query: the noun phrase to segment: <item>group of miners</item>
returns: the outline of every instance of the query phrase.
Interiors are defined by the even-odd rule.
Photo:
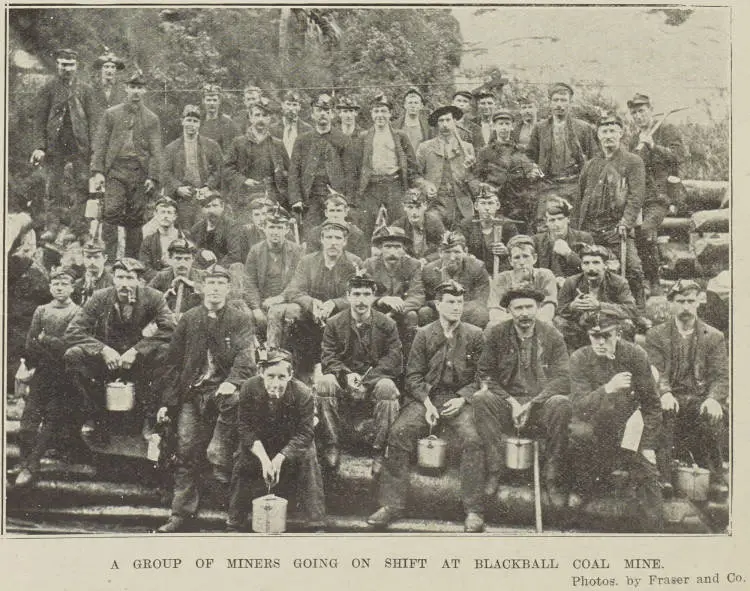
[[[206,461],[227,495],[229,531],[244,530],[252,496],[273,486],[295,493],[312,528],[325,527],[325,484],[336,477],[343,448],[367,449],[381,507],[367,522],[381,528],[406,514],[411,462],[419,439],[432,429],[443,430],[460,450],[460,479],[466,532],[483,531],[486,505],[503,479],[505,438],[526,435],[543,442],[543,486],[550,503],[563,508],[605,486],[613,469],[626,468],[639,505],[636,531],[660,531],[663,494],[669,491],[674,456],[705,466],[720,483],[728,413],[728,360],[724,335],[699,318],[702,286],[683,279],[667,288],[671,318],[652,328],[644,317],[645,295],[661,294],[657,240],[684,153],[677,128],[655,118],[649,96],[637,93],[627,105],[639,131],[628,148],[622,144],[624,122],[607,113],[594,126],[570,115],[573,88],[561,82],[549,87],[550,119],[537,122],[534,105],[524,100],[517,116],[490,91],[454,93],[453,102],[424,115],[426,99],[418,88],[408,88],[399,120],[389,97],[377,95],[370,105],[371,129],[359,128],[357,100],[322,92],[311,99],[312,126],[300,120],[301,95],[285,91],[277,123],[274,105],[258,86],[245,89],[245,109],[233,118],[221,112],[221,88],[206,86],[202,106],[184,106],[181,136],[162,149],[160,119],[144,105],[145,77],[138,71],[123,85],[115,77],[125,62],[110,52],[98,58],[102,87],[95,90],[76,77],[77,53],[63,49],[57,56],[58,74],[39,95],[39,143],[31,161],[48,166],[48,230],[62,223],[80,231],[82,259],[78,267],[49,265],[28,332],[23,358],[34,373],[21,424],[22,467],[15,486],[32,485],[42,456],[57,438],[73,443],[79,426],[85,442],[102,443],[108,435],[103,386],[117,379],[134,384],[146,435],[171,422],[177,437],[172,516],[159,532],[185,531],[198,511]],[[100,195],[96,231],[89,235],[85,212],[90,193]],[[77,197],[67,202],[62,189],[73,170]]]

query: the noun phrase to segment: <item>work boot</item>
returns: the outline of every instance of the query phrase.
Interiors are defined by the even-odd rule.
[[[380,508],[377,512],[369,516],[367,520],[367,524],[377,527],[385,527],[394,521],[400,519],[403,515],[403,511],[404,510],[389,506],[385,506]]]
[[[480,533],[484,531],[485,525],[483,516],[478,513],[474,512],[469,512],[466,517],[464,527],[464,531],[468,533]]]
[[[27,487],[32,485],[36,479],[35,475],[27,468],[23,468],[16,477],[15,482],[15,487],[20,488]]]
[[[499,485],[500,476],[499,472],[491,472],[488,476],[485,486],[484,492],[487,497],[491,497],[494,496],[498,489]]]
[[[156,530],[156,533],[177,533],[181,532],[186,531],[187,527],[188,520],[182,516],[172,515],[167,522]]]

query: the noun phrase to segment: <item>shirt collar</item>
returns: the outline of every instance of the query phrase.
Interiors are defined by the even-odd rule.
[[[454,336],[460,324],[460,321],[453,324],[447,322],[443,319],[439,317],[439,321],[443,331],[444,336],[448,339]]]

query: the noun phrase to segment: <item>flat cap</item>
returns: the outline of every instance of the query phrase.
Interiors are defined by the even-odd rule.
[[[110,63],[114,64],[117,70],[121,70],[125,69],[125,64],[124,60],[116,55],[111,51],[105,48],[105,53],[97,57],[94,62],[94,68],[98,69],[102,68],[105,64]]]
[[[600,127],[610,125],[616,125],[623,129],[624,129],[624,124],[621,118],[617,114],[613,113],[607,113],[600,117],[597,123],[597,127]]]
[[[336,108],[339,110],[360,110],[360,106],[354,97],[345,96],[338,99],[336,103]]]
[[[145,78],[142,71],[138,70],[134,74],[133,73],[127,81],[127,85],[131,86],[144,87],[146,86]]]
[[[119,269],[123,270],[127,272],[134,272],[140,275],[142,273],[145,271],[145,267],[141,262],[136,259],[128,257],[124,257],[119,259],[113,264],[112,269],[113,272]]]
[[[531,286],[523,285],[525,286],[513,287],[503,294],[499,305],[503,308],[507,308],[515,299],[533,299],[539,303],[543,302],[545,298],[545,294],[541,291]]]
[[[529,246],[535,249],[535,243],[533,237],[528,235],[518,234],[509,239],[506,245],[509,251],[513,248],[525,246]]]
[[[640,93],[636,93],[633,98],[627,101],[627,105],[628,109],[632,109],[638,106],[643,105],[651,105],[650,99],[647,95]]]
[[[389,110],[393,110],[393,105],[390,99],[386,95],[381,93],[381,94],[376,95],[371,104],[371,108],[374,108],[384,106],[388,108]]]
[[[547,214],[554,215],[562,214],[566,217],[569,217],[572,210],[572,205],[565,199],[559,196],[556,196],[548,198],[545,209]]]
[[[417,87],[413,86],[407,89],[404,95],[404,99],[410,95],[415,95],[419,97],[422,101],[423,103],[425,102],[425,98],[421,92]]]
[[[50,272],[50,281],[61,278],[65,277],[69,277],[73,281],[77,276],[77,274],[73,268],[66,266],[60,266],[56,267],[53,267]]]
[[[281,224],[288,224],[291,219],[290,213],[284,208],[277,204],[272,208],[271,208],[267,214],[266,219],[266,223]]]
[[[104,243],[95,239],[91,239],[83,244],[82,250],[84,254],[95,254],[104,252],[105,248]]]
[[[376,292],[377,286],[376,281],[362,268],[358,268],[352,276],[347,280],[347,289],[358,288],[369,288]]]
[[[403,228],[396,226],[384,226],[379,228],[373,233],[372,240],[372,244],[379,247],[379,246],[388,241],[395,241],[400,242],[405,245],[412,243],[411,237],[407,236]]]
[[[457,91],[452,95],[452,99],[454,99],[458,96],[460,96],[468,99],[469,100],[473,100],[474,97],[472,93],[468,91],[464,90],[461,90]]]
[[[345,235],[349,235],[349,229],[346,225],[333,221],[327,220],[322,223],[320,231],[321,231],[321,235],[326,229],[334,229],[342,231]]]
[[[192,117],[196,118],[200,120],[202,117],[200,107],[193,105],[189,104],[184,106],[182,113],[182,117],[183,119],[187,117]]]
[[[404,204],[418,204],[426,203],[427,197],[425,193],[421,189],[417,187],[413,187],[405,191],[403,199]]]
[[[574,94],[574,89],[569,85],[563,82],[558,82],[551,85],[548,90],[548,95],[550,99],[554,94],[561,92],[566,92],[571,98]]]
[[[455,246],[459,245],[466,246],[466,238],[462,233],[454,231],[446,231],[443,235],[440,244],[440,249],[449,249]]]
[[[679,295],[693,291],[702,292],[703,288],[696,281],[689,279],[680,279],[671,286],[667,293],[667,298],[670,302],[676,295]]]
[[[513,121],[513,116],[510,110],[502,108],[495,111],[492,117],[492,122],[494,122],[501,119],[506,120]]]
[[[456,296],[460,296],[465,294],[466,292],[465,288],[458,282],[452,279],[440,283],[435,290],[435,299],[440,299],[443,294],[448,294]]]
[[[287,90],[282,97],[282,102],[301,102],[300,94],[296,91],[292,90]]]
[[[215,277],[213,278],[220,277],[226,278],[229,281],[231,281],[231,275],[228,269],[216,263],[208,267],[204,272],[204,278]]]
[[[266,96],[260,96],[257,102],[252,105],[252,108],[259,108],[267,114],[271,114],[274,112],[274,108],[272,104]]]
[[[498,198],[498,193],[497,188],[490,184],[482,182],[483,183],[479,183],[475,200],[485,199],[489,199]]]
[[[260,196],[253,199],[251,201],[249,204],[249,209],[254,210],[264,208],[270,208],[274,207],[277,203],[265,196]]]
[[[167,248],[167,252],[170,254],[193,254],[195,251],[193,244],[189,241],[183,238],[179,238],[172,241]]]
[[[321,92],[315,96],[311,102],[311,106],[319,108],[328,110],[332,110],[334,106],[333,99],[329,93],[325,92]]]
[[[258,365],[262,368],[271,366],[283,362],[293,363],[293,357],[291,353],[284,349],[272,347],[273,348],[259,350],[259,354]]]
[[[603,246],[594,244],[588,244],[582,243],[577,255],[581,258],[585,256],[598,256],[602,258],[602,260],[606,262],[611,256],[610,250]]]
[[[165,196],[157,200],[154,205],[154,209],[161,207],[171,207],[177,210],[177,202],[173,199],[169,197]]]
[[[78,60],[78,53],[74,50],[66,48],[55,50],[54,57],[59,60]]]
[[[332,201],[341,202],[345,203],[347,206],[351,205],[351,201],[347,196],[340,192],[335,190],[328,184],[328,194],[324,200],[325,205],[326,204]]]
[[[219,85],[213,84],[205,84],[203,87],[202,92],[204,96],[209,95],[222,95],[222,89]]]
[[[591,335],[597,335],[607,333],[620,326],[621,322],[626,319],[617,308],[610,305],[606,305],[602,302],[600,310],[585,315],[582,319],[582,324],[585,330]]]
[[[495,95],[491,90],[485,89],[480,89],[474,93],[474,97],[478,100],[485,98],[491,98],[496,101],[496,97]]]

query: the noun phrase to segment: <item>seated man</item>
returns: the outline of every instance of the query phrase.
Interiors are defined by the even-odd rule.
[[[363,267],[376,283],[377,289],[377,298],[374,303],[374,308],[390,317],[396,321],[404,348],[408,350],[418,325],[418,311],[425,303],[424,288],[422,284],[420,262],[406,254],[410,241],[401,228],[385,226],[375,232],[372,244],[379,250],[379,254],[366,260]]]
[[[606,308],[588,317],[586,326],[591,344],[573,352],[570,362],[571,400],[574,408],[574,430],[579,433],[575,443],[582,448],[576,456],[585,460],[585,466],[574,466],[577,489],[584,494],[590,493],[595,483],[600,482],[615,469],[624,467],[629,473],[629,480],[638,506],[634,521],[634,532],[660,532],[663,524],[662,496],[659,486],[655,452],[661,415],[660,403],[647,354],[641,347],[623,340],[619,323],[623,318],[619,310]]]
[[[266,197],[257,197],[249,203],[250,215],[250,222],[246,224],[235,224],[230,228],[228,238],[228,253],[224,261],[227,266],[236,263],[244,264],[251,247],[265,239],[264,227],[266,215],[276,204]]]
[[[569,397],[568,353],[561,334],[550,324],[537,320],[539,307],[544,298],[542,293],[530,287],[509,289],[500,304],[510,312],[512,318],[487,329],[485,336],[485,346],[479,361],[478,375],[483,387],[470,398],[475,414],[476,428],[486,448],[489,475],[485,492],[490,496],[495,493],[504,464],[504,437],[510,435],[527,435],[539,437],[546,442],[545,481],[548,494],[552,503],[557,506],[567,505],[567,465],[568,429],[572,412]]]
[[[183,232],[174,225],[177,218],[177,205],[175,201],[169,198],[163,198],[156,202],[154,217],[157,224],[156,231],[145,237],[142,241],[138,258],[145,268],[143,274],[144,280],[149,281],[159,271],[168,267],[168,247],[175,239],[184,238]]]
[[[349,203],[344,195],[331,189],[330,194],[324,201],[324,213],[326,221],[332,221],[346,226],[349,231],[347,242],[347,250],[364,260],[369,256],[369,237],[365,237],[361,229],[356,225],[346,220],[350,210]],[[306,231],[305,236],[306,252],[311,253],[321,250],[320,233],[322,225],[317,225]]]
[[[226,211],[224,199],[220,193],[213,191],[208,193],[203,203],[203,218],[192,226],[189,233],[199,255],[197,262],[202,269],[216,262],[224,262],[229,252],[229,235],[232,223]]]
[[[295,305],[286,303],[283,293],[290,281],[302,255],[302,249],[298,244],[286,239],[290,223],[290,214],[282,208],[276,207],[267,216],[265,222],[265,240],[253,246],[250,250],[243,268],[244,291],[243,298],[252,312],[257,334],[266,334],[266,343],[268,347],[281,347],[283,339],[282,331],[285,325],[284,318],[288,308]]]
[[[403,374],[403,361],[402,348],[395,322],[383,314],[372,309],[377,284],[362,272],[350,277],[347,284],[347,300],[351,307],[340,312],[327,321],[321,347],[322,378],[315,383],[320,417],[321,439],[327,467],[336,470],[339,459],[339,447],[344,437],[368,444],[373,451],[372,475],[379,474],[389,429],[398,415],[400,394],[395,382]]]
[[[245,530],[252,497],[265,495],[270,487],[286,498],[294,496],[303,509],[308,527],[317,528],[325,525],[325,511],[323,483],[314,440],[314,398],[309,388],[293,377],[292,356],[288,351],[273,348],[259,362],[260,374],[245,381],[239,393],[238,414],[239,447],[231,482],[231,496],[228,514],[227,531]]]
[[[587,232],[571,229],[569,225],[572,206],[564,199],[553,196],[548,196],[545,211],[545,217],[546,231],[535,235],[534,238],[537,255],[537,267],[548,269],[555,275],[558,287],[561,287],[566,278],[581,272],[580,258],[575,249],[578,244],[593,244],[593,237]]]
[[[158,272],[147,285],[164,293],[169,307],[179,317],[190,308],[200,305],[203,299],[201,283],[203,278],[201,272],[194,268],[194,246],[188,241],[181,238],[172,242],[168,248],[169,267]]]
[[[116,260],[112,268],[114,286],[95,292],[69,324],[64,336],[65,343],[68,348],[64,355],[65,367],[79,394],[85,421],[82,430],[84,436],[102,442],[104,433],[100,424],[104,416],[104,402],[105,384],[118,378],[133,382],[136,389],[137,402],[147,416],[156,410],[154,394],[148,391],[152,376],[161,365],[175,325],[175,318],[162,293],[155,289],[140,285],[140,277],[145,268],[139,261],[129,258]],[[157,329],[151,336],[143,336],[143,328],[155,322]]]
[[[429,263],[422,268],[422,279],[428,304],[419,310],[419,325],[423,326],[432,322],[438,317],[434,309],[435,294],[438,286],[445,281],[452,279],[462,285],[466,291],[464,298],[464,309],[462,321],[484,328],[489,320],[487,302],[490,292],[489,275],[483,263],[467,253],[466,240],[460,232],[446,232],[441,242],[439,260]]]
[[[481,532],[484,526],[483,509],[484,451],[474,424],[474,411],[470,400],[476,389],[475,382],[477,365],[484,343],[481,329],[462,321],[464,288],[452,280],[439,285],[436,294],[436,303],[439,319],[418,331],[408,358],[406,374],[406,390],[411,399],[401,411],[390,431],[387,456],[384,462],[379,489],[380,509],[368,518],[368,524],[383,527],[404,515],[409,489],[409,466],[419,438],[427,431],[428,426],[433,427],[440,421],[453,433],[461,450],[460,470],[463,505],[466,512],[465,532]]]
[[[657,452],[662,481],[667,484],[671,479],[673,447],[680,459],[692,463],[690,454],[699,465],[709,469],[714,480],[718,483],[723,482],[721,449],[724,443],[729,383],[727,349],[723,334],[697,318],[701,287],[693,280],[680,280],[673,285],[667,295],[671,310],[671,318],[666,322],[649,330],[646,334],[646,349],[651,365],[659,371],[658,385],[663,413],[662,440]]]
[[[104,253],[105,246],[100,240],[89,240],[82,246],[83,257],[84,275],[75,280],[73,286],[73,292],[71,299],[79,305],[83,305],[93,294],[96,290],[112,286],[112,275],[105,269],[106,257]]]
[[[427,212],[427,198],[424,192],[419,188],[411,188],[404,194],[404,205],[405,215],[393,222],[393,226],[402,228],[406,236],[411,239],[407,252],[412,257],[424,263],[438,259],[440,243],[445,232],[445,228],[439,215],[433,211]]]
[[[509,219],[498,215],[500,204],[497,196],[497,192],[491,185],[480,182],[475,202],[476,217],[461,224],[461,231],[466,236],[468,252],[484,263],[488,273],[508,270],[510,266],[508,258],[509,254],[506,245],[511,238],[519,233],[516,224]]]
[[[507,245],[510,253],[511,270],[501,272],[492,283],[490,295],[487,304],[490,316],[490,325],[509,319],[510,315],[500,304],[507,292],[515,288],[526,286],[530,286],[539,291],[545,296],[539,310],[539,319],[548,322],[553,321],[557,304],[557,285],[553,274],[549,269],[541,268],[534,268],[537,258],[533,239],[528,236],[519,234],[510,239]]]
[[[227,305],[231,278],[228,270],[215,264],[205,272],[203,305],[191,309],[180,319],[169,347],[166,363],[174,379],[166,380],[157,420],[163,423],[169,417],[177,421],[178,430],[177,455],[171,516],[167,522],[158,529],[158,533],[174,533],[188,529],[198,510],[200,497],[201,474],[205,458],[214,466],[214,478],[221,483],[227,484],[233,469],[233,455],[237,447],[237,417],[238,391],[243,382],[252,376],[255,370],[252,322],[249,316],[233,306]]]
[[[74,274],[71,269],[61,267],[51,271],[49,289],[53,298],[52,302],[36,307],[27,336],[24,354],[28,368],[34,371],[20,421],[19,438],[22,468],[15,480],[16,487],[30,486],[35,480],[42,456],[51,444],[75,423],[74,416],[78,407],[75,400],[75,391],[68,380],[62,379],[60,375],[65,347],[62,338],[71,320],[80,309],[71,299]]]
[[[579,252],[583,272],[567,278],[559,292],[558,303],[558,314],[555,318],[555,324],[564,336],[570,352],[586,345],[587,337],[582,325],[587,315],[599,310],[602,302],[613,305],[624,318],[632,319],[636,314],[636,305],[626,279],[608,270],[606,265],[610,254],[606,248],[596,245],[584,245]]]

